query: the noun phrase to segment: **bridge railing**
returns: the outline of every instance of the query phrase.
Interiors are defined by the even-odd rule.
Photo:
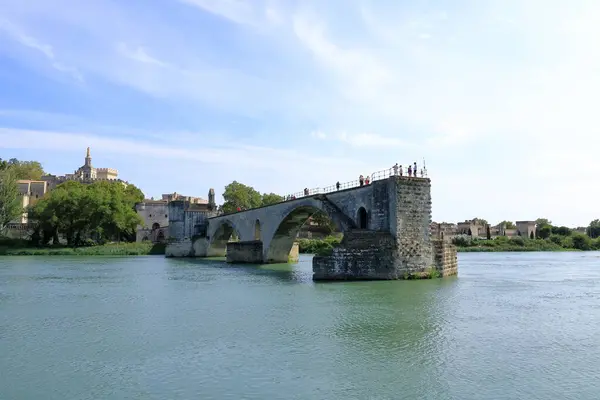
[[[339,187],[335,184],[323,188],[319,187],[309,189],[306,191],[300,191],[283,196],[283,202],[298,199],[303,197],[335,192],[339,190],[345,190],[361,186],[359,179],[345,182],[339,184]],[[395,175],[399,175],[399,171],[395,171],[391,168],[386,169],[374,172],[369,176],[365,176],[364,185],[368,184],[366,180],[368,178],[370,183],[376,181],[383,180]],[[417,173],[417,177],[427,177],[427,171],[425,167]],[[407,171],[405,170],[403,175],[408,177]],[[224,215],[221,210],[218,215]]]

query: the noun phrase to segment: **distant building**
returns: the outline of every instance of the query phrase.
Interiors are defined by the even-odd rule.
[[[216,213],[216,206],[214,192],[214,188],[209,190],[208,200],[199,197],[185,196],[177,193],[169,194],[163,194],[161,200],[148,199],[136,205],[136,210],[144,222],[138,226],[136,233],[136,242],[150,241],[153,243],[161,243],[166,241],[169,236],[169,203],[176,200],[185,202],[185,211],[203,211]]]
[[[516,221],[515,225],[516,225],[517,234],[520,236],[528,238],[535,238],[536,236],[536,222],[534,221]]]
[[[18,180],[17,183],[21,199],[21,204],[23,211],[20,216],[11,221],[7,225],[5,234],[10,237],[15,238],[27,238],[29,235],[29,221],[27,209],[32,206],[48,192],[48,185],[46,181],[26,180]]]
[[[127,184],[118,178],[118,170],[111,168],[97,168],[93,167],[90,153],[90,149],[88,146],[86,153],[84,164],[71,174],[67,174],[60,176],[50,175],[45,175],[40,178],[48,183],[50,191],[60,184],[69,181],[78,181],[82,183],[93,183],[99,181],[118,181]]]

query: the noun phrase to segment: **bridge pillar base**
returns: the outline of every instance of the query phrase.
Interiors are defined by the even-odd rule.
[[[431,246],[432,257],[419,256],[420,250],[412,255],[413,249],[399,246],[392,235],[384,232],[364,231],[347,232],[339,247],[334,248],[329,256],[314,256],[313,261],[313,281],[361,280],[424,279],[456,275],[458,270],[456,248],[448,242],[434,240],[424,245]]]
[[[257,241],[231,242],[227,243],[226,261],[229,263],[238,263],[263,264],[263,245],[262,241],[258,240]]]

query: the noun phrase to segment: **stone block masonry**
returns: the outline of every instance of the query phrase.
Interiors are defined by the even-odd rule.
[[[240,242],[227,242],[226,261],[230,263],[241,263],[262,264],[263,260],[263,243],[257,239],[256,241]]]
[[[435,239],[431,242],[433,243],[434,261],[436,271],[443,277],[450,276],[458,275],[458,263],[457,250],[455,246],[449,242],[442,239]]]

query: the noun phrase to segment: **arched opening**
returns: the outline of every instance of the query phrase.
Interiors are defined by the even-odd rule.
[[[317,208],[310,206],[301,206],[294,209],[282,220],[269,244],[266,260],[266,262],[284,263],[288,261],[293,246],[295,241],[299,240],[301,245],[299,251],[313,254],[324,252],[330,249],[340,241],[343,236],[340,223],[331,219],[327,214]],[[310,248],[303,246],[307,244]]]
[[[254,240],[258,240],[257,241],[261,240],[261,225],[259,220],[257,219],[255,222],[254,236]]]
[[[165,236],[163,231],[161,230],[160,230],[157,236],[157,242],[161,243],[165,241]]]
[[[160,225],[157,223],[153,223],[152,228],[153,231],[159,229],[160,229]]]
[[[149,240],[148,236],[144,236],[142,240],[144,242]]]
[[[220,226],[216,229],[215,233],[210,238],[210,242],[207,254],[210,257],[223,257],[226,255],[227,243],[231,241],[238,241],[240,236],[239,234],[230,221],[223,221]]]
[[[361,229],[367,229],[368,223],[368,217],[366,209],[364,207],[360,207],[357,213],[357,224],[360,230]]]

